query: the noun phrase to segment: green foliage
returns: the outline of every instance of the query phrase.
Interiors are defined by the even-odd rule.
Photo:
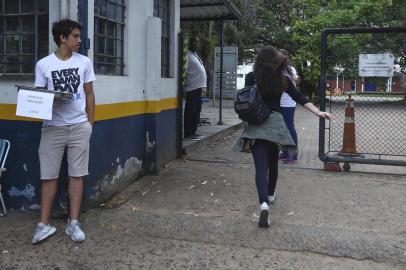
[[[249,41],[240,43],[240,50],[244,52],[248,51],[252,53],[249,57],[250,59],[260,47],[270,45],[285,49],[293,54],[293,64],[314,87],[317,85],[320,69],[321,32],[326,28],[371,27],[384,26],[395,26],[406,25],[406,8],[403,0],[288,0],[284,1],[256,0],[247,7],[246,1],[240,1],[244,12],[244,18],[240,25],[240,40]],[[376,38],[371,35],[363,35],[355,39],[351,36],[343,36],[339,39],[334,39],[330,45],[335,48],[330,58],[337,60],[335,64],[346,65],[344,69],[348,72],[355,70],[358,53],[372,40],[377,43]],[[382,39],[381,45],[386,41]],[[242,54],[242,58],[247,56]]]
[[[202,22],[182,22],[181,25],[182,32],[188,37],[195,36],[199,37],[201,45],[201,51],[199,52],[205,64],[207,70],[211,70],[213,65],[213,56],[215,47],[220,46],[220,22],[214,22],[204,21]],[[224,42],[225,46],[237,46],[238,44],[239,32],[236,26],[233,22],[224,22]]]
[[[319,80],[320,68],[321,32],[326,28],[371,27],[406,26],[406,6],[404,0],[286,0],[282,1],[264,0],[235,0],[240,7],[244,18],[238,22],[225,22],[225,45],[238,45],[240,62],[251,62],[260,48],[270,45],[288,50],[293,56],[293,64],[303,75],[311,87],[315,88]],[[380,37],[369,34],[367,35],[358,35],[356,39],[349,35],[342,35],[341,38],[331,39],[329,46],[335,47],[330,53],[330,66],[337,64],[342,65],[347,73],[355,73],[357,64],[357,57],[360,52],[371,51],[378,51],[379,47],[399,46],[393,49],[399,51],[399,47],[403,46],[403,57],[406,57],[406,48],[404,36],[395,40],[385,37]],[[207,63],[211,64],[214,47],[219,45],[220,26],[218,22],[205,22],[197,23],[182,23],[182,31],[192,34],[196,33],[201,38],[203,46],[202,54]]]

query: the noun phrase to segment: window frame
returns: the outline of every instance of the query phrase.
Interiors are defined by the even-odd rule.
[[[127,7],[126,0],[94,0],[94,41],[93,60],[96,74],[112,76],[124,76],[124,70],[125,66],[124,59],[125,23],[126,18],[125,14]],[[109,49],[108,42],[113,40],[113,50],[112,54],[109,54]],[[114,31],[113,35],[109,35],[109,26],[114,25]],[[114,18],[111,18],[109,12],[112,12],[111,7],[112,5],[115,10]],[[105,2],[106,14],[102,14],[102,7]],[[102,39],[104,43],[102,52],[99,46]],[[117,17],[121,8],[121,20]],[[103,33],[99,32],[100,27],[105,28]],[[108,70],[109,67],[113,67],[114,73]],[[105,58],[100,62],[99,57]],[[104,27],[99,22],[104,22]],[[120,51],[121,55],[117,55]],[[112,60],[109,63],[108,59]]]
[[[31,0],[31,3],[34,9],[27,10],[23,10],[23,0],[12,0],[17,2],[17,11],[9,12],[6,11],[6,0],[0,0],[0,27],[3,29],[0,29],[0,51],[0,77],[11,76],[33,76],[35,73],[35,63],[40,59],[48,55],[49,51],[49,1]],[[8,51],[7,44],[7,36],[11,36],[18,37],[18,40],[13,40],[18,43],[18,52],[12,51],[13,52]],[[8,21],[12,18],[17,18],[17,30],[14,32],[10,31],[7,25]],[[34,23],[30,25],[30,31],[25,31],[23,28],[25,18],[32,18]],[[29,38],[25,41],[30,41],[30,38],[34,37],[34,43],[30,45],[32,48],[29,52],[24,50],[28,48],[23,44],[24,40],[24,37]],[[16,65],[18,71],[11,72],[7,72],[8,65]],[[40,24],[40,19],[46,18],[46,22],[42,22],[46,27],[45,31]],[[5,59],[9,57],[15,57],[17,58],[16,62]],[[46,44],[42,51],[40,46]],[[22,60],[25,58],[30,58],[33,60]],[[26,69],[29,65],[30,66],[29,71],[28,73]]]

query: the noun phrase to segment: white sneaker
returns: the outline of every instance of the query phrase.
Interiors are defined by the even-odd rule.
[[[68,225],[65,230],[66,235],[71,236],[71,239],[76,242],[80,242],[85,240],[85,235],[80,226],[80,223],[76,220],[68,220]]]
[[[260,205],[260,212],[259,216],[258,225],[259,227],[266,228],[270,226],[269,209],[269,207],[267,203],[265,202]]]
[[[276,196],[276,192],[274,192],[273,195],[269,195],[269,203],[272,204],[275,202]]]
[[[38,223],[34,235],[33,234],[32,244],[36,244],[44,240],[55,233],[56,229],[56,228],[51,226],[48,224],[46,225],[42,223]]]

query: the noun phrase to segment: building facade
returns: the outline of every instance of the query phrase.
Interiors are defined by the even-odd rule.
[[[7,171],[1,180],[7,209],[28,211],[38,210],[40,201],[40,181],[38,153],[41,125],[40,121],[16,116],[17,89],[14,85],[23,85],[32,86],[34,81],[34,65],[37,60],[55,51],[56,47],[51,34],[52,22],[65,18],[77,20],[83,24],[81,53],[86,54],[93,62],[96,75],[94,86],[96,101],[95,123],[91,140],[89,176],[85,178],[85,201],[89,206],[96,205],[124,188],[146,173],[155,172],[166,162],[176,158],[179,136],[178,121],[178,35],[180,31],[180,0],[0,0],[0,52],[0,138],[7,139],[11,142],[11,149],[6,163]],[[57,206],[61,211],[67,208],[66,190],[67,168],[65,158],[61,168]]]

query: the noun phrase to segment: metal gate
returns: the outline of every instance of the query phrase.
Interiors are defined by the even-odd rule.
[[[406,26],[398,28],[360,28],[338,29],[325,29],[322,34],[321,47],[321,81],[319,90],[320,100],[320,109],[331,112],[334,117],[333,121],[326,122],[320,119],[319,142],[319,159],[326,163],[344,163],[344,171],[350,170],[350,163],[355,163],[385,165],[406,166]]]

